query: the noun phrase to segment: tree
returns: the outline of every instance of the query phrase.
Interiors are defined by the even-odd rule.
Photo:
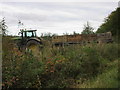
[[[100,24],[102,25],[98,28],[97,33],[102,33],[106,32],[111,31],[113,36],[119,36],[120,38],[120,8],[118,8],[109,15],[108,16],[108,17],[104,19],[104,23],[102,24]]]
[[[73,35],[78,35],[80,33],[77,33],[74,31],[73,30]]]
[[[0,23],[0,28],[2,32],[3,37],[4,36],[8,34],[5,33],[7,32],[7,28],[8,28],[5,21],[5,19],[4,17]]]
[[[70,34],[66,32],[64,33],[62,34],[64,35],[68,35]]]
[[[20,21],[22,20],[18,20],[18,28],[22,28],[21,27],[23,28],[24,24]]]
[[[120,38],[119,40],[120,36],[120,7],[119,7],[114,11],[110,13],[112,14],[108,15],[107,19],[106,17],[103,24],[100,24],[102,25],[98,28],[97,33],[111,32],[113,37],[114,41],[119,42],[120,42]]]
[[[52,33],[48,32],[47,33],[43,33],[42,32],[41,37],[47,40],[51,40],[52,36]]]
[[[94,32],[93,33],[94,28],[90,26],[89,22],[86,23],[88,24],[85,24],[82,32],[80,33],[85,34],[93,34]]]

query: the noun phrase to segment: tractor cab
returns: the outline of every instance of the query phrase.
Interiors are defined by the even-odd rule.
[[[36,32],[38,30],[21,30],[20,34],[21,32],[21,37],[23,38],[27,37],[25,38],[36,37],[37,37]]]

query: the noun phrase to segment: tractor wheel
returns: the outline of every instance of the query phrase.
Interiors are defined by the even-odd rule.
[[[32,52],[32,54],[36,56],[40,55],[41,43],[35,40],[31,40],[27,42],[26,47],[27,50]]]

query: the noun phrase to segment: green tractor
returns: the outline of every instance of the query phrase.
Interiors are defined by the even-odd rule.
[[[41,38],[37,37],[36,32],[38,30],[25,30],[21,29],[20,31],[22,32],[17,33],[22,35],[19,37],[14,38],[15,41],[19,49],[19,50],[23,51],[24,50],[30,50],[34,53],[37,53],[37,50],[39,53],[39,50],[43,47],[43,43]]]

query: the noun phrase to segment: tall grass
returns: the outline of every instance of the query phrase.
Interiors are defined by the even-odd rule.
[[[84,83],[80,84],[77,85],[76,83],[77,86],[75,87],[80,88],[119,88],[119,84],[120,80],[118,78],[119,73],[118,72],[118,60],[117,60],[113,62],[108,63],[110,64],[110,69],[108,66],[106,69],[102,74],[100,74],[96,77],[86,81]]]

